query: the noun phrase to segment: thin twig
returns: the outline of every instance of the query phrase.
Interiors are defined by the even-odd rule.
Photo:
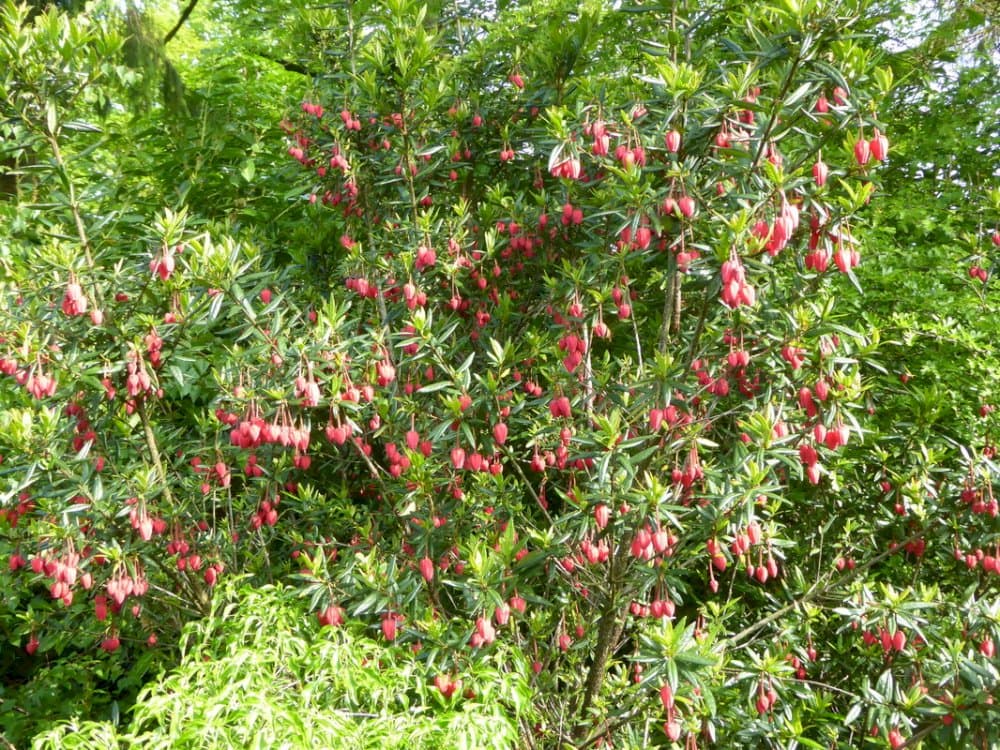
[[[56,134],[51,132],[47,137],[57,166],[64,176],[66,181],[69,205],[73,216],[79,240],[83,248],[88,268],[93,269],[95,264],[92,253],[91,246],[79,208],[74,186],[63,158]]]
[[[137,401],[145,441],[162,487],[162,493],[168,504],[173,507],[174,502],[167,475],[145,404],[145,399],[140,397]]]

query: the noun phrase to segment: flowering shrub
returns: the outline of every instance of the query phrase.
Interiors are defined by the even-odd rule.
[[[877,108],[892,79],[848,33],[860,20],[814,4],[737,9],[719,17],[530,5],[507,11],[472,35],[435,26],[413,2],[393,0],[373,11],[345,7],[344,57],[282,129],[308,187],[301,207],[337,246],[323,248],[326,279],[275,266],[252,244],[201,229],[185,211],[165,211],[139,233],[116,235],[74,196],[79,176],[59,147],[70,135],[72,99],[40,116],[27,99],[17,116],[51,164],[38,180],[73,233],[49,222],[32,242],[23,226],[10,240],[0,326],[0,449],[5,482],[2,544],[11,568],[5,585],[21,618],[13,638],[33,660],[54,652],[102,650],[124,664],[176,638],[184,622],[210,612],[213,586],[232,574],[297,583],[319,627],[363,627],[393,655],[409,651],[445,701],[463,701],[457,682],[501,652],[499,674],[531,663],[537,721],[521,730],[524,744],[747,747],[868,742],[895,747],[931,734],[941,746],[989,740],[998,611],[987,595],[997,575],[993,447],[971,434],[962,453],[935,454],[875,418],[890,389],[877,337],[836,312],[863,256],[863,213],[891,150]],[[8,22],[26,37],[44,32],[8,11]],[[26,203],[9,208],[23,223],[38,209]]]

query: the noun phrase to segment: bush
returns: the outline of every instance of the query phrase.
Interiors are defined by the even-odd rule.
[[[497,651],[488,664],[480,664],[461,681],[456,693],[446,697],[435,687],[433,667],[413,651],[385,652],[379,642],[360,629],[324,629],[309,614],[294,589],[269,587],[248,589],[231,586],[216,596],[212,614],[184,629],[181,663],[140,692],[131,722],[121,731],[106,722],[63,723],[34,738],[33,748],[265,748],[437,748],[444,747],[507,748],[516,745],[520,723],[531,719],[529,665],[513,653]]]
[[[867,743],[900,747],[908,736],[954,747],[989,739],[998,618],[988,594],[997,575],[992,417],[968,421],[951,445],[881,417],[897,390],[883,342],[836,305],[856,288],[866,208],[889,148],[877,110],[893,79],[854,33],[865,14],[815,3],[721,9],[709,15],[537,2],[449,24],[408,0],[327,8],[344,53],[284,128],[318,238],[339,237],[310,267],[276,267],[265,250],[175,209],[118,230],[119,211],[99,189],[73,190],[99,167],[71,95],[39,121],[28,102],[16,115],[30,127],[20,137],[51,156],[33,188],[52,204],[14,203],[5,282],[0,437],[7,497],[4,537],[20,619],[7,638],[31,652],[14,660],[29,673],[43,657],[102,651],[131,666],[147,648],[168,652],[189,620],[182,665],[137,697],[130,731],[116,742],[187,744],[274,744],[288,730],[309,744],[343,733],[372,744],[396,737],[437,747],[450,730],[478,745],[487,726],[494,744],[746,747]],[[286,591],[213,598],[213,587],[232,576],[292,584],[329,630],[308,638]],[[108,727],[66,725],[38,742],[70,742]],[[43,24],[9,21],[44,56]],[[210,699],[185,701],[186,722],[167,717],[179,698],[203,690]],[[23,65],[18,75],[41,90],[45,81]],[[396,684],[367,669],[361,659],[382,664]],[[452,680],[474,688],[464,700]]]

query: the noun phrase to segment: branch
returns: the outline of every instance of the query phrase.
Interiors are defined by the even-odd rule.
[[[924,532],[918,531],[901,541],[896,548],[886,550],[850,572],[835,579],[828,579],[823,586],[819,580],[800,598],[775,611],[741,631],[726,639],[727,646],[732,649],[743,647],[747,638],[776,621],[780,619],[790,612],[820,597],[825,596],[859,578],[862,574],[888,557],[899,553],[906,543],[918,539]]]
[[[317,71],[312,71],[301,63],[281,58],[272,57],[260,51],[254,51],[252,54],[259,58],[280,66],[290,72],[306,76],[313,76],[321,74]]]
[[[174,507],[174,500],[161,454],[145,404],[145,398],[139,398],[137,402],[145,442],[158,477],[162,484],[162,493],[168,505],[172,508]]]
[[[282,66],[285,70],[302,75],[309,76],[316,75],[303,65],[292,61],[281,59],[267,58]]]
[[[67,189],[67,195],[68,203],[72,213],[79,240],[89,269],[93,269],[95,265],[90,243],[80,209],[73,183],[65,162],[63,158],[56,133],[48,133],[47,138],[51,148],[56,166],[64,178]]]
[[[772,111],[768,123],[761,133],[755,155],[750,168],[751,172],[755,170],[760,162],[774,129],[778,123],[779,117],[784,101],[790,90],[800,65],[803,61],[801,49],[796,55],[789,69],[778,95],[774,101]]]
[[[616,647],[621,635],[628,609],[617,601],[621,592],[619,574],[622,565],[628,566],[628,561],[625,557],[626,546],[623,539],[616,545],[609,562],[607,581],[609,586],[598,626],[598,638],[591,665],[586,678],[582,700],[578,710],[579,722],[576,732],[582,735],[586,732],[586,721],[588,712],[600,695],[606,674],[608,661]]]
[[[189,4],[184,9],[175,25],[166,35],[163,40],[162,44],[166,46],[178,32],[182,26],[186,21],[194,9],[197,4],[198,0],[190,0]]]

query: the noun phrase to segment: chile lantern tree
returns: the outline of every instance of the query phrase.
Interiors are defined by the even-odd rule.
[[[2,317],[4,534],[27,647],[99,649],[128,660],[208,609],[216,582],[235,573],[296,584],[310,604],[318,639],[349,626],[404,654],[450,706],[491,691],[476,670],[484,664],[531,681],[533,708],[520,715],[524,746],[903,746],[930,735],[938,746],[989,742],[998,611],[987,595],[997,582],[995,471],[987,433],[948,453],[923,450],[873,418],[891,384],[877,339],[837,313],[836,296],[859,294],[853,270],[865,256],[863,221],[890,149],[878,104],[892,84],[863,37],[865,8],[807,2],[745,7],[518,5],[486,19],[394,0],[370,9],[353,4],[331,10],[336,51],[310,97],[281,124],[288,155],[307,188],[301,205],[325,243],[310,276],[272,268],[258,248],[202,231],[183,212],[169,212],[125,243],[75,191],[88,135],[68,126],[74,96],[41,109],[32,97],[9,96],[26,138],[50,158],[36,190],[52,189],[71,232],[52,225],[15,249],[38,264],[7,277]]]

